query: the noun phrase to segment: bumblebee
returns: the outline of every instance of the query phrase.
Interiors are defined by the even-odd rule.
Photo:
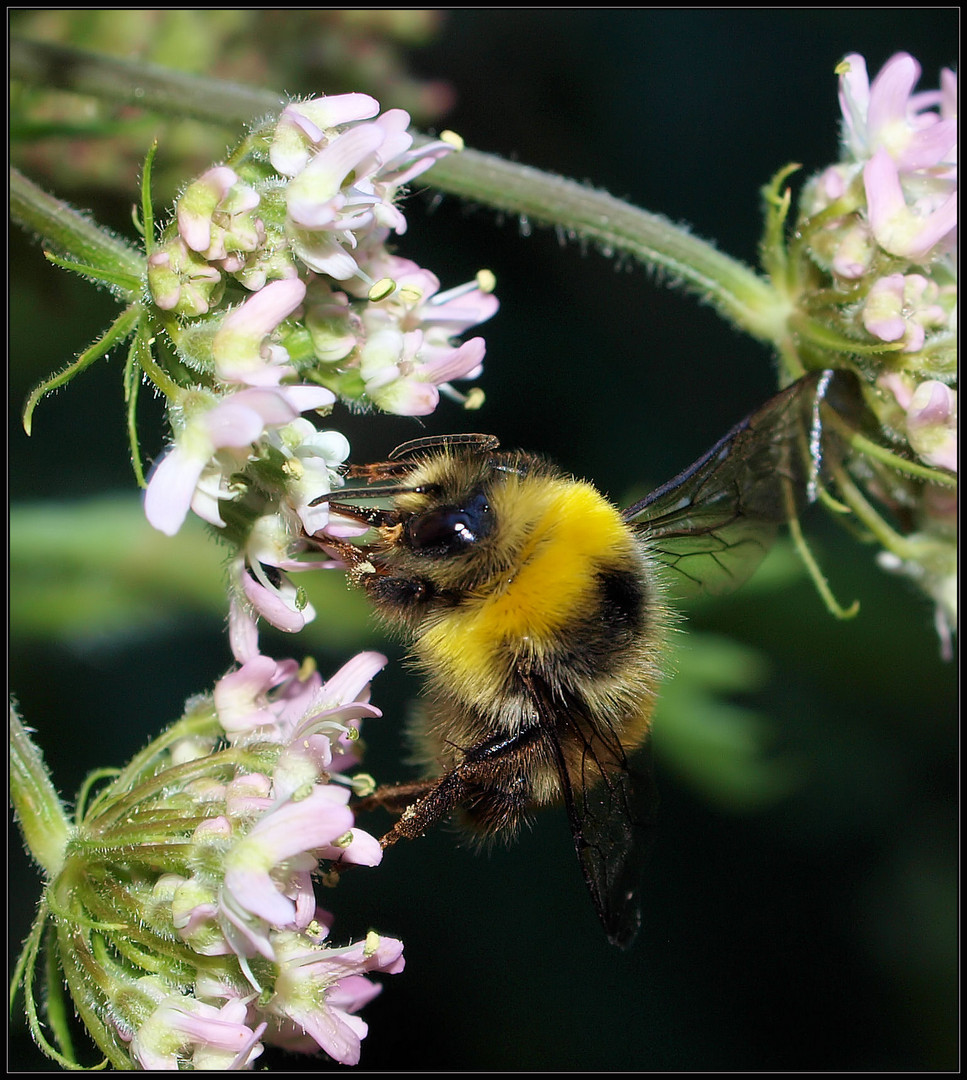
[[[380,841],[383,847],[417,836],[454,811],[482,838],[512,838],[537,807],[564,802],[585,882],[610,941],[624,948],[631,944],[640,925],[638,884],[656,805],[650,781],[628,758],[647,741],[673,615],[666,597],[672,577],[717,593],[736,587],[754,571],[781,526],[802,502],[811,461],[809,431],[826,375],[812,374],[787,388],[736,426],[690,467],[634,505],[620,511],[588,483],[529,453],[502,450],[493,435],[453,435],[415,439],[396,448],[383,463],[348,467],[348,478],[367,481],[353,498],[390,500],[390,509],[328,500],[332,511],[372,527],[377,539],[361,544],[315,537],[347,563],[350,580],[365,591],[386,623],[404,632],[425,685],[423,706],[414,734],[427,778],[379,788],[363,807],[381,806],[401,816]]]

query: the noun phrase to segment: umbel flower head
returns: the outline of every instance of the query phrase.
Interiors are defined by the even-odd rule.
[[[278,385],[282,380],[308,380],[326,386],[347,403],[410,415],[431,413],[439,398],[439,387],[479,373],[484,350],[480,338],[460,345],[453,339],[496,312],[497,302],[478,282],[461,289],[459,312],[434,276],[389,255],[387,240],[406,231],[406,220],[397,202],[401,189],[454,147],[439,140],[414,148],[407,113],[396,109],[379,115],[379,104],[366,94],[347,94],[292,103],[275,123],[247,139],[226,164],[215,166],[183,190],[173,219],[148,257],[148,283],[155,306],[169,316],[163,324],[182,360],[229,388]],[[373,333],[365,316],[378,311],[377,327],[396,329],[395,352],[382,334],[379,367],[363,361]],[[436,309],[449,305],[445,318]]]
[[[361,719],[380,715],[368,702],[370,680],[386,662],[378,653],[361,653],[325,683],[312,668],[252,653],[207,695],[188,702],[185,715],[77,810],[77,824],[64,830],[62,851],[48,859],[49,882],[33,937],[36,942],[48,923],[52,932],[48,946],[77,1009],[107,1060],[116,1067],[233,1069],[251,1067],[268,1044],[300,1052],[325,1052],[337,1062],[356,1064],[367,1026],[357,1013],[380,989],[367,975],[402,971],[402,943],[373,932],[354,944],[335,945],[332,938],[333,916],[317,906],[312,880],[321,860],[374,867],[381,859],[380,843],[356,826],[348,804],[353,783],[344,772],[357,764],[354,746]],[[21,979],[31,1001],[37,950],[29,948]],[[234,641],[252,642],[249,629],[242,627]]]
[[[899,52],[870,80],[864,58],[852,53],[838,66],[842,127],[842,159],[810,180],[804,190],[789,248],[763,246],[774,282],[788,293],[795,314],[790,325],[797,366],[849,368],[856,373],[865,403],[880,426],[876,445],[858,426],[839,432],[847,448],[836,484],[848,506],[882,548],[880,565],[910,577],[935,601],[937,625],[948,654],[950,633],[956,627],[957,309],[957,77],[944,69],[938,90],[916,91],[921,68],[912,56]],[[781,218],[788,205],[773,187],[771,197]]]
[[[485,271],[473,282],[443,291],[436,275],[389,251],[387,241],[405,231],[407,222],[398,204],[401,188],[454,148],[441,140],[416,147],[401,109],[380,114],[377,101],[361,93],[294,102],[272,123],[251,135],[229,158],[186,186],[159,241],[149,244],[147,282],[161,333],[153,336],[170,345],[178,381],[156,379],[167,395],[174,441],[156,465],[146,489],[145,512],[152,525],[171,536],[178,531],[190,510],[217,529],[238,553],[231,563],[232,596],[281,630],[297,632],[316,614],[289,575],[333,563],[309,556],[321,534],[349,535],[360,530],[348,522],[331,522],[323,497],[343,482],[339,471],[351,448],[341,432],[317,425],[337,405],[422,416],[436,409],[442,392],[471,407],[478,398],[458,394],[451,382],[480,375],[485,351],[482,337],[460,338],[498,309]]]

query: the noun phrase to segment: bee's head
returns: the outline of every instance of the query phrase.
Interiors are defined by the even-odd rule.
[[[465,448],[449,448],[413,462],[413,468],[399,480],[399,491],[393,498],[393,528],[380,529],[381,545],[392,551],[392,562],[417,574],[438,577],[433,568],[441,568],[443,578],[450,582],[466,568],[470,580],[479,576],[473,566],[479,558],[485,562],[498,537],[500,489],[504,473],[494,467],[492,455]]]
[[[434,504],[401,520],[401,528],[396,542],[403,545],[417,557],[432,559],[447,559],[464,555],[491,537],[495,527],[495,515],[490,496],[484,487],[479,486],[453,501]]]
[[[350,479],[367,479],[367,488],[347,492],[334,508],[374,527],[378,539],[358,549],[363,571],[355,576],[382,610],[403,618],[438,606],[443,608],[458,602],[467,591],[478,592],[513,573],[536,522],[546,513],[547,478],[561,476],[556,469],[543,460],[523,453],[498,451],[492,437],[473,436],[473,441],[457,442],[455,437],[405,444],[386,463],[351,468]],[[353,505],[354,499],[389,499],[393,507],[384,509]]]

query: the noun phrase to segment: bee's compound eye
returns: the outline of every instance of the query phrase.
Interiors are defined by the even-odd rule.
[[[435,508],[413,517],[406,523],[406,536],[408,544],[414,552],[438,557],[459,554],[490,533],[493,527],[493,513],[484,493],[477,493],[466,500],[462,506],[448,506]]]

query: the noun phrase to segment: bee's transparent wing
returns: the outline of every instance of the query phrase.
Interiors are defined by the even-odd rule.
[[[641,919],[639,893],[641,876],[653,836],[658,797],[649,770],[631,768],[619,739],[612,730],[595,726],[575,702],[555,695],[545,681],[531,672],[522,675],[531,695],[545,740],[557,768],[563,797],[579,862],[594,906],[611,943],[627,949],[637,936]],[[580,748],[569,767],[562,743]]]
[[[738,424],[686,470],[623,512],[623,518],[645,537],[663,562],[674,570],[676,591],[721,594],[738,587],[753,573],[773,543],[779,527],[804,506],[819,463],[817,401],[829,379],[829,372],[814,372],[788,387]]]

